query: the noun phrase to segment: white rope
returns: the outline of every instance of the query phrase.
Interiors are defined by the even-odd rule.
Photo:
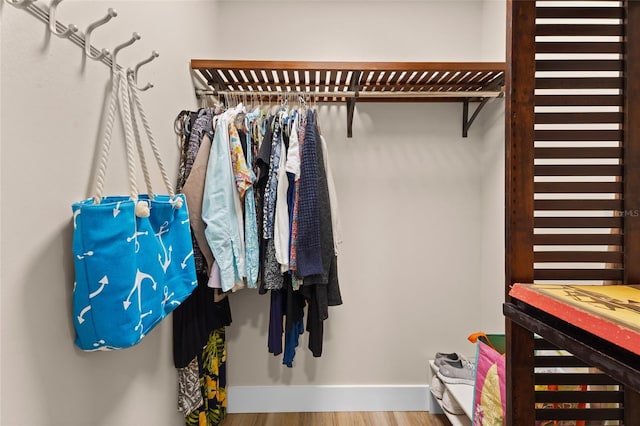
[[[159,168],[166,187],[171,198],[173,200],[175,196],[175,192],[174,191],[167,173],[162,161],[160,154],[152,134],[150,126],[147,119],[141,102],[139,96],[138,91],[132,74],[128,76],[129,87],[138,110],[144,128],[152,150]]]
[[[130,196],[132,200],[137,201],[138,199],[138,194],[136,182],[136,169],[134,145],[134,138],[131,117],[131,110],[129,100],[129,86],[123,83],[126,81],[126,70],[120,70],[121,78],[123,82],[120,87],[120,95],[119,99],[120,103],[120,111],[122,120],[124,124],[125,134],[125,140],[127,159]]]
[[[98,169],[95,180],[94,203],[99,204],[103,195],[104,181],[110,150],[112,133],[116,115],[117,95],[120,82],[121,84],[120,74],[115,74],[112,80],[111,89],[107,113],[107,118],[105,132],[103,140],[102,151],[99,160]]]
[[[136,145],[144,177],[148,195],[150,200],[154,200],[152,185],[150,176],[145,157],[143,150],[141,136],[140,138],[139,128],[137,123],[133,98],[131,90],[129,92],[128,100],[131,106],[131,116],[133,131],[135,137]]]

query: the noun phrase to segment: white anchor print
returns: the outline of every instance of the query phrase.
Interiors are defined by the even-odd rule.
[[[81,310],[80,314],[77,317],[78,322],[79,324],[83,324],[85,321],[84,316],[90,309],[91,311],[91,305],[89,305],[87,306]]]
[[[194,253],[192,249],[183,260],[181,263],[181,268],[184,269],[186,268],[187,264],[187,260],[194,255]]]
[[[115,218],[119,215],[120,211],[121,200],[116,203],[116,207],[113,210],[113,217]]]
[[[138,269],[136,274],[135,281],[132,289],[127,298],[123,303],[124,310],[127,310],[131,304],[131,298],[133,295],[133,293],[137,291],[138,307],[141,313],[139,322],[134,328],[135,332],[136,331],[140,330],[142,337],[144,334],[142,320],[147,316],[152,314],[152,310],[142,313],[142,282],[145,280],[150,280],[152,283],[152,289],[155,291],[157,288],[157,283],[151,275],[142,272]]]
[[[161,236],[169,232],[169,224],[167,220],[161,225],[157,234],[154,234],[158,237],[161,246],[163,250],[165,259],[163,263],[162,259],[162,255],[158,252],[158,260],[164,272],[166,272],[171,262],[173,248],[170,245],[167,251]]]
[[[127,238],[127,242],[131,242],[131,241],[135,240],[135,252],[138,253],[140,249],[140,245],[137,236],[148,235],[148,231],[140,232],[136,230],[132,236]]]
[[[97,290],[89,294],[89,298],[91,299],[99,295],[103,291],[105,287],[109,282],[108,278],[106,275],[98,281],[101,285]],[[77,318],[79,324],[83,324],[85,321],[84,315],[91,310],[91,304],[83,308]],[[76,282],[74,282],[74,292],[75,290]]]
[[[89,256],[93,256],[94,254],[94,252],[90,250],[82,254],[84,255],[76,255],[76,256],[78,260],[82,260],[86,257]]]
[[[97,290],[92,293],[89,294],[89,298],[93,298],[100,294],[104,289],[104,288],[109,282],[108,277],[105,275],[102,279],[98,281],[101,285]]]
[[[81,209],[78,209],[74,211],[73,215],[73,219],[74,229],[78,228],[77,227],[77,218],[81,213]]]
[[[151,275],[141,272],[138,268],[136,275],[134,284],[127,298],[123,303],[124,309],[127,310],[131,304],[131,298],[136,290],[138,291],[138,304],[140,311],[142,307],[141,304],[142,297],[141,299],[141,286],[142,282],[146,279],[152,281],[152,289],[155,291],[157,288],[157,283]]]
[[[161,303],[163,310],[168,300],[170,305],[173,304],[179,304],[179,302],[174,300],[170,300],[175,294],[174,292],[168,293],[168,287],[164,285],[164,297]]]

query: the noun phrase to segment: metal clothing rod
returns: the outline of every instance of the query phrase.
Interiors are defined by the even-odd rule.
[[[368,91],[361,92],[351,91],[310,92],[300,91],[233,91],[225,90],[215,91],[198,89],[195,93],[199,96],[205,96],[209,95],[214,96],[222,95],[241,96],[283,96],[292,95],[296,96],[329,97],[360,98],[460,98],[494,98],[498,97],[503,93],[500,91],[444,91],[440,92],[432,91],[413,92],[407,91]]]

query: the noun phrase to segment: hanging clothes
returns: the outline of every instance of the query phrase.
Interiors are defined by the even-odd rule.
[[[224,292],[233,289],[234,285],[242,280],[246,270],[245,266],[244,243],[241,238],[241,232],[239,224],[238,210],[236,205],[238,201],[234,193],[235,181],[232,167],[228,129],[230,115],[226,114],[218,117],[210,153],[205,182],[205,190],[202,208],[202,218],[206,225],[205,236],[220,269],[221,287]]]
[[[198,283],[196,290],[173,313],[173,341],[174,363],[178,373],[178,409],[185,415],[185,425],[218,426],[226,416],[226,347],[224,327],[231,324],[231,314],[228,299],[216,301],[215,290],[207,286],[211,260],[200,251],[200,243],[206,251],[207,245],[198,242],[197,233],[193,227],[199,228],[201,218],[191,216],[192,238]],[[202,110],[194,113],[182,112],[176,120],[176,128],[181,136],[182,148],[179,167],[178,190],[182,191],[187,184],[194,188],[203,187],[204,173],[191,173],[197,167],[203,141],[206,150],[210,132],[210,111]],[[210,388],[217,389],[215,397],[211,398]],[[198,204],[195,200],[193,210],[197,210]],[[194,196],[198,196],[196,188]]]
[[[228,294],[244,287],[257,287],[260,294],[270,293],[270,317],[268,331],[268,351],[274,355],[281,356],[284,365],[292,368],[301,334],[309,332],[309,349],[315,357],[321,356],[323,348],[324,323],[329,317],[329,306],[342,305],[337,266],[338,247],[342,241],[335,188],[330,168],[326,142],[320,133],[315,111],[301,104],[299,109],[289,110],[284,102],[273,115],[257,109],[248,113],[241,104],[215,115],[212,110],[183,115],[189,135],[180,167],[188,203],[196,205],[193,215],[201,219],[193,229],[195,243],[206,247],[199,252],[205,267],[201,270],[202,280],[222,294]],[[182,356],[180,360],[193,371],[193,359],[197,360],[201,379],[206,356],[217,352],[210,349],[193,358]],[[207,397],[213,388],[208,385],[208,390],[202,387],[202,407],[207,407]],[[185,407],[197,405],[186,397],[182,402]],[[219,337],[224,328],[215,330]],[[208,343],[214,335],[206,334]]]
[[[310,312],[307,324],[307,331],[309,331],[309,348],[316,358],[322,355],[323,329],[323,321],[328,318],[328,307],[343,304],[338,281],[337,266],[337,258],[335,252],[329,190],[323,152],[321,143],[317,143],[315,147],[316,151],[318,179],[318,198],[320,238],[319,242],[322,268],[321,273],[305,277],[301,292],[307,300],[310,306]],[[314,125],[312,130],[315,135],[314,139],[320,142],[320,136],[318,128]],[[315,116],[307,118],[315,123]]]
[[[259,271],[259,237],[257,224],[256,207],[256,199],[253,185],[257,179],[254,170],[253,160],[255,148],[253,145],[253,123],[259,115],[259,110],[252,113],[245,114],[241,129],[239,133],[244,151],[249,172],[250,179],[252,184],[246,189],[244,198],[245,226],[246,273],[247,279],[247,284],[249,288],[256,288]]]
[[[314,118],[312,110],[308,110],[307,115],[304,142],[301,148],[301,159],[298,210],[298,234],[296,254],[298,274],[302,277],[323,273],[320,241],[320,221],[318,201],[318,165],[316,133],[314,127]]]

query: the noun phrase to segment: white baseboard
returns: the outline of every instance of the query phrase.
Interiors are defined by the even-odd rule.
[[[228,413],[308,412],[374,411],[435,411],[428,385],[398,385],[394,386],[380,385],[348,385],[334,386],[229,386],[227,394],[228,408]]]

